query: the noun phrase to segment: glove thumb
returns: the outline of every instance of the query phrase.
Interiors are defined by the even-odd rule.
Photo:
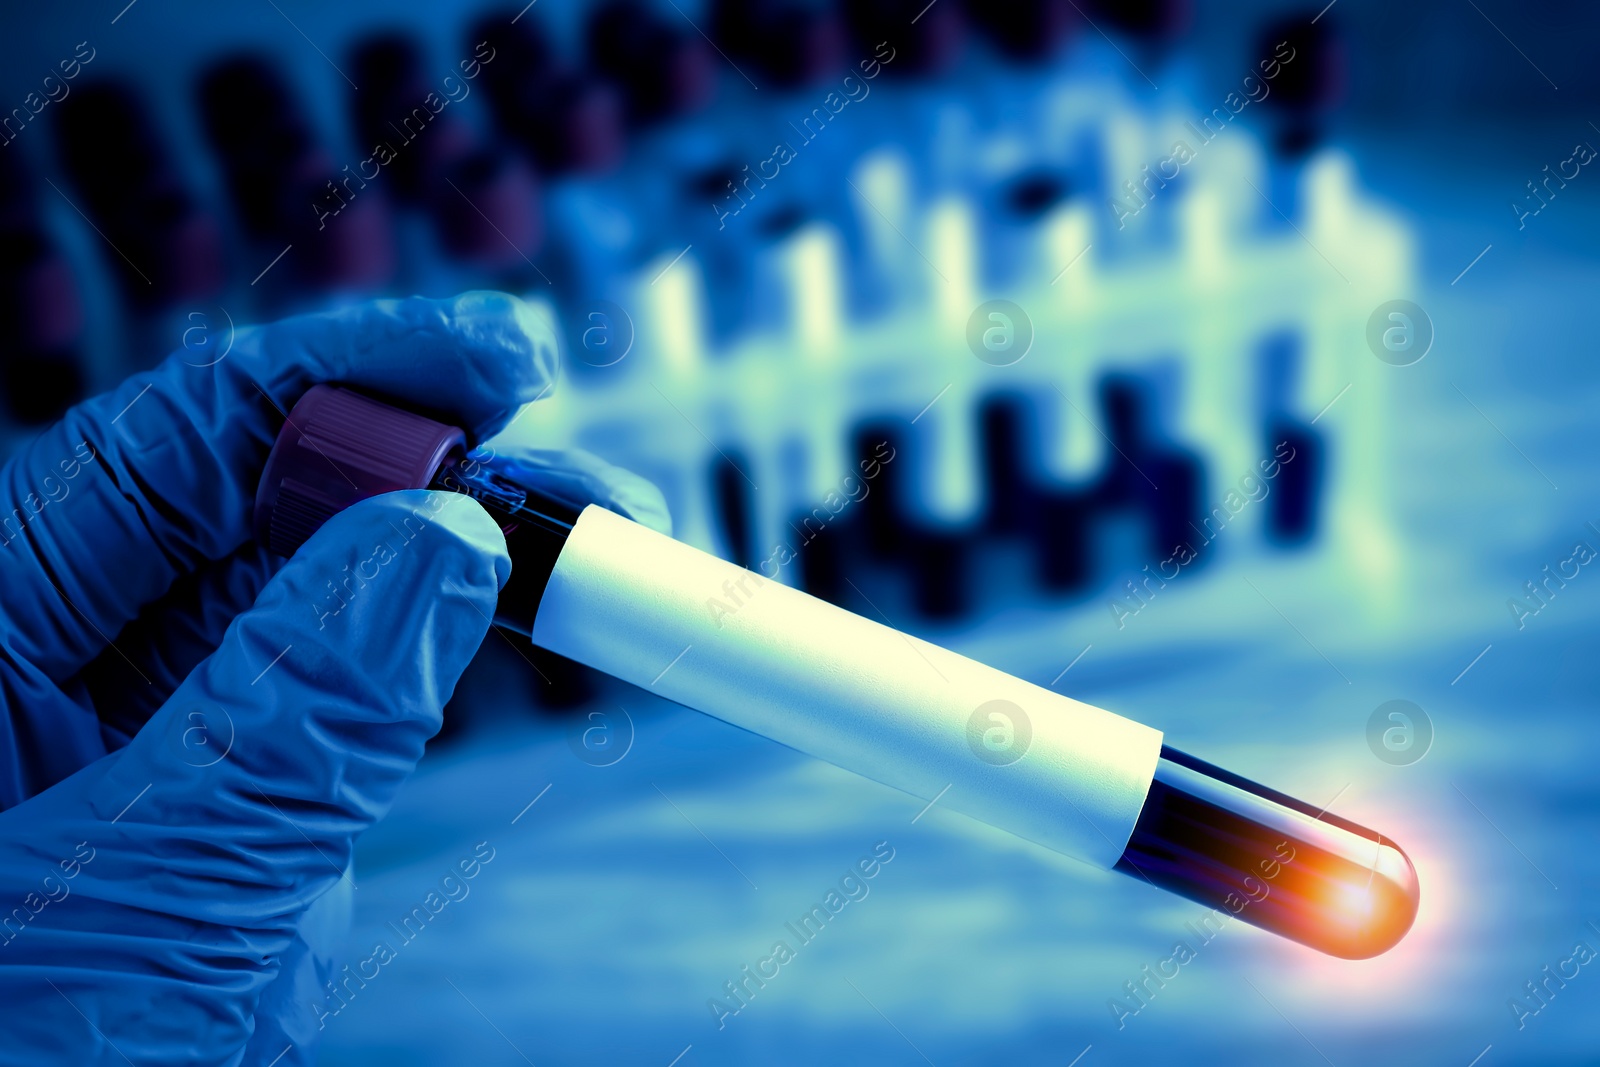
[[[252,608],[235,618],[217,650],[192,673],[128,746],[8,813],[36,815],[18,824],[49,828],[49,841],[34,842],[40,854],[86,841],[90,853],[72,884],[72,897],[9,946],[9,964],[23,964],[51,998],[45,977],[110,1041],[132,1056],[120,1036],[165,1063],[232,1062],[249,1037],[256,1001],[275,976],[301,912],[347,872],[356,836],[384,815],[441,722],[441,709],[486,633],[510,565],[501,533],[477,502],[451,494],[409,490],[365,500],[330,519],[266,586]],[[69,1012],[64,1021],[93,1037]]]

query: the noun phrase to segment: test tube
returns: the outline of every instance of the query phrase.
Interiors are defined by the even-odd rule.
[[[549,496],[516,460],[469,449],[463,431],[340,387],[318,385],[295,404],[267,460],[254,509],[258,540],[276,553],[291,555],[327,518],[358,500],[391,490],[427,488],[470,495],[485,507],[503,531],[514,568],[499,597],[495,622],[552,651],[854,772],[941,804],[1071,857],[1125,874],[1337,957],[1366,959],[1392,948],[1412,926],[1420,899],[1416,870],[1398,846],[1382,835],[1168,747],[1159,731],[1016,678],[726,562],[595,505],[581,506]]]

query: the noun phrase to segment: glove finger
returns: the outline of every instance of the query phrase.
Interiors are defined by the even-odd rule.
[[[117,636],[116,647],[101,653],[76,678],[100,722],[107,752],[124,746],[205,658],[215,652],[232,620],[254,603],[270,579],[287,561],[251,541],[223,560],[206,563],[179,578],[162,598],[149,606]]]
[[[499,530],[479,504],[454,494],[410,491],[365,500],[329,520],[267,585],[253,607],[234,620],[216,653],[204,661],[125,749],[1,816],[11,851],[48,857],[66,842],[88,841],[98,854],[74,880],[74,905],[45,912],[0,958],[0,1002],[48,1011],[53,1034],[95,1035],[64,1003],[50,1007],[51,982],[123,1052],[136,1043],[146,1063],[231,1063],[247,1043],[259,998],[281,970],[302,912],[348,871],[355,838],[385,813],[440,722],[441,709],[483,637],[510,566]],[[197,729],[214,738],[201,760],[191,739]]]
[[[251,538],[251,508],[264,460],[285,412],[312,383],[343,381],[390,396],[484,436],[502,427],[518,407],[550,390],[556,371],[556,343],[551,325],[535,309],[506,294],[479,292],[444,300],[381,301],[240,330],[226,355],[201,367],[178,352],[156,369],[72,409],[0,472],[0,583],[7,593],[4,611],[16,629],[12,650],[60,682],[80,669],[180,575],[231,553]]]
[[[550,450],[536,449],[497,439],[485,446],[484,452],[493,452],[496,462],[504,466],[512,479],[531,488],[539,488],[573,504],[597,503],[670,536],[672,527],[670,512],[659,488],[638,474],[612,464],[582,449]]]
[[[222,562],[207,564],[176,582],[166,596],[148,608],[116,638],[115,643],[66,683],[58,684],[29,662],[16,658],[0,660],[0,702],[13,709],[13,731],[0,730],[0,764],[15,768],[14,774],[0,778],[0,810],[11,808],[124,745],[169,698],[185,677],[217,647],[233,618],[252,604],[269,579],[285,562],[251,543]],[[190,736],[197,747],[208,743],[202,732]]]

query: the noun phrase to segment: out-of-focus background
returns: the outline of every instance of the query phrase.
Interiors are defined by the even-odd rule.
[[[316,1004],[327,1064],[1287,1063],[1579,1064],[1600,1062],[1596,781],[1600,519],[1594,345],[1600,194],[1595,10],[1579,4],[1026,0],[479,3],[101,0],[13,12],[0,45],[0,385],[8,450],[73,401],[177,350],[196,365],[224,357],[235,326],[370,297],[494,287],[518,292],[559,320],[566,342],[560,388],[515,431],[534,444],[580,444],[659,482],[684,540],[1042,684],[1162,728],[1169,743],[1380,830],[1405,846],[1421,873],[1424,903],[1412,935],[1375,961],[1336,961],[1237,923],[1196,946],[1200,906],[1088,868],[523,646],[490,638],[412,785],[358,851],[351,963],[392,946],[377,976]],[[761,988],[728,989],[874,846],[893,855],[856,901]],[[492,853],[464,897],[422,924],[412,911],[473,850]],[[1181,938],[1199,951],[1164,985],[1145,978]]]

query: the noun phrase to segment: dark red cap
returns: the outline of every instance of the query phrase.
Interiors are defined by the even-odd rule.
[[[466,448],[464,431],[336,386],[316,385],[306,392],[290,412],[267,459],[256,497],[254,519],[257,540],[272,552],[289,556],[334,514],[358,501],[387,492],[427,487],[449,454]]]

